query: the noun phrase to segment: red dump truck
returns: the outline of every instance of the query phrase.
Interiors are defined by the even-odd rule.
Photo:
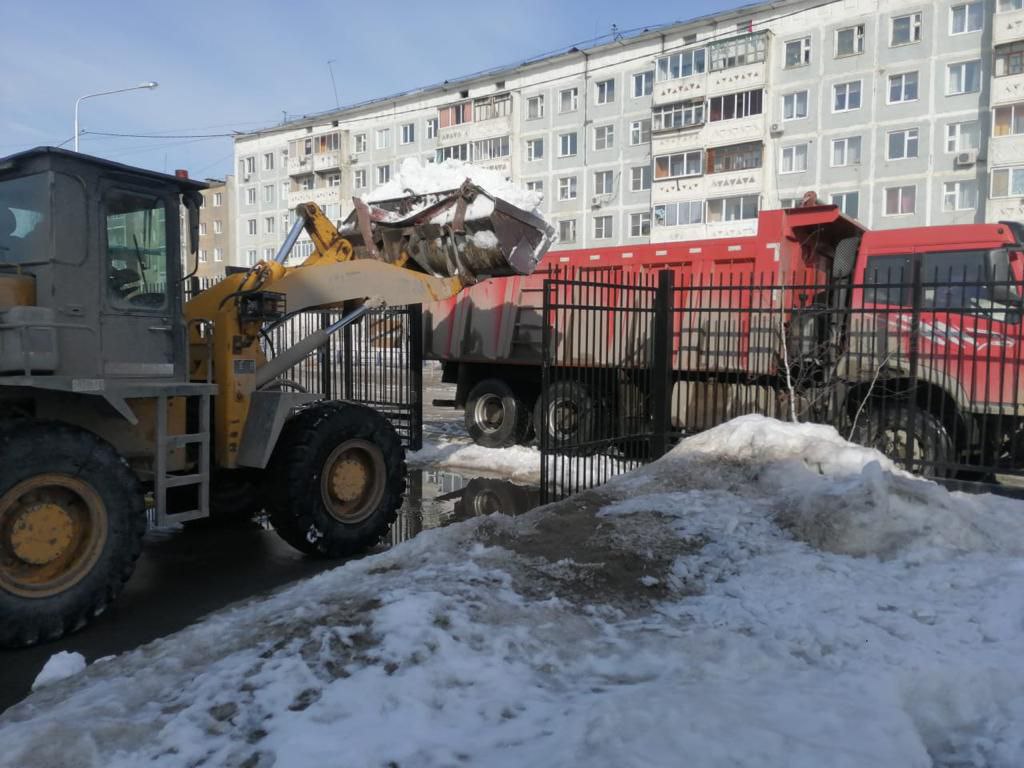
[[[466,427],[475,441],[490,448],[528,441],[542,429],[555,430],[560,399],[579,411],[611,411],[604,423],[623,422],[640,380],[634,374],[649,363],[650,323],[618,324],[593,320],[594,308],[578,286],[563,285],[559,312],[543,317],[544,279],[554,276],[603,283],[600,306],[607,309],[637,301],[635,283],[666,269],[673,273],[672,422],[682,432],[699,430],[746,412],[814,420],[814,408],[841,408],[855,430],[872,424],[891,438],[900,428],[901,410],[887,418],[877,401],[910,400],[923,424],[920,451],[955,464],[1021,453],[1024,400],[1020,285],[1024,274],[1024,226],[1014,222],[870,231],[829,204],[759,213],[756,234],[740,237],[551,252],[532,276],[494,280],[467,290],[454,299],[425,307],[426,357],[442,361],[444,381],[458,385],[453,406],[464,409]],[[554,349],[557,366],[602,368],[605,375],[575,377],[570,387],[553,371],[544,414],[540,413],[542,333],[545,322],[557,325],[556,345],[576,344],[578,351]],[[596,422],[574,419],[572,429],[597,430]],[[594,335],[589,344],[578,343],[582,333]],[[600,407],[582,410],[581,400]]]

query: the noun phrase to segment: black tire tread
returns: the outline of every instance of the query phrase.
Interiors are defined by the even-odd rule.
[[[531,423],[531,410],[521,396],[506,382],[497,378],[490,378],[479,381],[470,391],[466,401],[464,421],[467,432],[477,445],[490,448],[502,448],[525,443],[529,435]],[[501,432],[486,433],[479,429],[475,423],[474,413],[477,400],[488,394],[496,395],[502,399],[506,414],[511,410],[513,418]]]

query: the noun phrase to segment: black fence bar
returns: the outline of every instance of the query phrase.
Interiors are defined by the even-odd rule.
[[[858,283],[809,272],[786,276],[726,271],[712,277],[697,277],[672,270],[627,272],[585,273],[545,281],[541,398],[547,426],[538,437],[542,455],[542,493],[548,501],[593,486],[660,455],[678,439],[747,413],[833,425],[844,437],[878,449],[903,468],[956,487],[1019,495],[1024,488],[1024,371],[1021,284],[1015,279],[993,280],[990,273],[955,265],[932,267],[906,256],[887,263],[883,260]]]

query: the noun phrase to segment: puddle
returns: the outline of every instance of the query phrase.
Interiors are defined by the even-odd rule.
[[[423,469],[409,471],[406,499],[390,536],[392,546],[407,540],[424,530],[441,527],[474,517],[492,514],[518,515],[540,506],[540,492],[538,488],[518,485],[505,480],[464,475],[449,471]]]

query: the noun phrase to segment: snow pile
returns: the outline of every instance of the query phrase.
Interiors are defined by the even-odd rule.
[[[402,163],[397,172],[388,183],[377,188],[364,199],[369,203],[384,201],[414,195],[420,195],[457,190],[467,178],[484,190],[492,197],[501,199],[523,210],[540,215],[539,209],[543,199],[543,194],[514,184],[502,174],[493,170],[455,160],[447,160],[441,163],[423,163],[415,158],[407,158]],[[487,217],[493,210],[493,203],[485,197],[479,197],[467,208],[467,220]]]
[[[76,652],[61,651],[51,656],[46,662],[32,684],[32,690],[34,691],[42,687],[76,675],[83,671],[86,667],[86,662],[84,656]]]
[[[827,429],[746,417],[685,442],[663,460],[597,489],[524,516],[477,518],[420,536],[385,553],[347,564],[269,598],[216,614],[202,623],[41,691],[0,717],[0,766],[65,765],[71,755],[79,766],[316,765],[658,766],[691,763],[704,766],[984,766],[1013,768],[1024,764],[1024,568],[1019,552],[1022,504],[989,497],[969,498],[893,473],[875,453],[847,445]],[[830,517],[837,533],[815,534]]]

